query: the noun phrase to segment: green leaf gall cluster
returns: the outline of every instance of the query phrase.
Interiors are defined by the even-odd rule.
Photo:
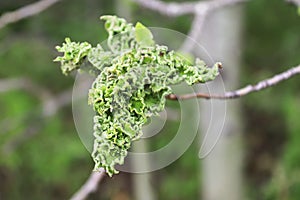
[[[219,63],[215,64],[212,68],[208,68],[204,62],[199,59],[197,59],[192,63],[176,52],[168,49],[168,47],[155,44],[151,31],[139,22],[134,26],[123,19],[115,16],[102,16],[101,19],[105,21],[105,29],[108,31],[107,50],[99,44],[95,48],[86,42],[80,43],[72,42],[67,38],[61,47],[57,47],[58,51],[64,53],[64,55],[55,59],[61,63],[62,72],[67,75],[72,71],[80,68],[84,71],[83,63],[89,64],[88,71],[93,73],[96,77],[89,91],[89,98],[88,102],[93,108],[95,112],[94,121],[94,145],[92,156],[95,162],[95,170],[102,168],[111,176],[119,172],[115,168],[115,164],[123,164],[124,160],[133,141],[139,139],[142,134],[142,126],[146,123],[148,118],[161,112],[164,108],[167,94],[172,94],[171,85],[178,84],[184,82],[190,85],[197,83],[203,83],[213,80],[218,74]]]

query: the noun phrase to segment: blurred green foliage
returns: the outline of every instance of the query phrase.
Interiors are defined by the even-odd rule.
[[[299,174],[300,158],[300,148],[299,150],[300,138],[299,133],[300,129],[298,121],[300,98],[299,93],[300,85],[300,81],[299,77],[295,77],[272,88],[262,92],[251,95],[243,99],[244,114],[249,120],[246,121],[246,133],[248,149],[247,169],[246,170],[249,181],[249,190],[251,199],[299,199],[300,193],[300,178]],[[276,0],[271,3],[266,0],[257,0],[249,2],[246,8],[244,63],[242,79],[245,85],[271,76],[287,69],[300,63],[300,19],[297,13],[297,8],[282,1]]]
[[[63,108],[53,117],[41,118],[41,106],[38,97],[21,90],[1,93],[0,104],[0,199],[67,199],[79,188],[89,175],[93,162],[77,135],[74,125],[70,106]],[[252,94],[242,99],[243,113],[246,122],[245,135],[247,143],[247,152],[245,172],[249,199],[298,199],[300,195],[300,177],[299,173],[300,159],[300,127],[298,120],[300,109],[300,79],[295,77],[263,92]],[[67,35],[77,41],[90,41],[93,45],[107,37],[98,20],[99,16],[105,14],[116,14],[114,1],[94,0],[83,1],[77,0],[64,0],[38,15],[7,26],[0,30],[0,79],[26,77],[55,95],[71,87],[74,81],[72,77],[67,78],[60,73],[59,66],[51,61],[57,56],[53,48],[62,42]],[[245,4],[245,9],[243,62],[241,80],[241,86],[258,81],[300,63],[300,19],[296,8],[280,0],[252,0]],[[200,192],[200,179],[197,144],[195,142],[181,158],[166,168],[153,173],[154,179],[153,186],[157,191],[159,199],[194,199]],[[166,17],[132,4],[132,22],[140,21],[147,26],[167,27],[187,34],[193,16],[173,18]],[[130,174],[122,173],[114,178],[105,180],[98,191],[90,196],[93,199],[112,199],[122,193],[132,198],[131,178]],[[175,122],[169,122],[164,129],[165,138],[154,139],[153,148],[157,148],[167,143],[178,126]],[[0,14],[33,2],[28,0],[0,1]]]

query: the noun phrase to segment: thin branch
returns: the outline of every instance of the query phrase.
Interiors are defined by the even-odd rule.
[[[210,0],[205,1],[191,2],[177,3],[173,3],[175,2],[168,3],[158,0],[132,0],[135,2],[144,7],[158,12],[161,14],[169,16],[175,17],[187,14],[194,14],[200,11],[201,10],[207,10],[207,9],[211,10],[240,2],[243,2],[247,0],[218,0],[208,1]]]
[[[10,90],[18,89],[23,87],[23,84],[26,79],[24,78],[14,78],[10,79],[1,79],[0,82],[0,93],[2,92],[6,92]]]
[[[5,153],[8,154],[12,152],[18,147],[26,141],[34,136],[39,133],[39,132],[43,127],[43,123],[48,117],[52,117],[53,116],[63,107],[70,104],[72,101],[72,89],[69,89],[55,96],[50,95],[52,96],[48,99],[45,99],[41,101],[41,108],[42,110],[37,109],[27,114],[27,116],[28,116],[32,117],[33,115],[37,117],[36,118],[32,123],[28,124],[26,128],[21,134],[9,141],[4,144],[2,148]],[[28,121],[28,117],[25,118],[21,120],[23,121]],[[41,111],[41,114],[36,113]],[[17,89],[19,88],[14,88]]]
[[[44,88],[34,83],[29,79],[25,77],[20,77],[16,78],[0,79],[0,93],[8,92],[9,91],[13,90],[22,89],[30,93],[35,96],[42,101],[46,101],[46,100],[51,98],[52,94],[49,92]]]
[[[221,7],[223,7],[236,4],[237,3],[244,2],[247,0],[226,0],[222,1],[218,0],[213,0],[215,1],[203,2],[202,2],[206,4],[200,4],[201,2],[195,7],[194,18],[190,29],[188,34],[188,38],[184,41],[180,49],[181,51],[186,52],[192,52],[193,49],[196,42],[192,40],[197,40],[202,32],[204,24],[205,21],[208,15],[215,10]]]
[[[208,14],[219,8],[247,1],[248,0],[223,0],[201,1],[195,2],[173,3],[168,3],[158,0],[132,0],[135,2],[146,8],[159,12],[161,14],[174,17],[183,15],[188,14],[194,14],[194,19],[191,26],[190,30],[188,34],[188,38],[184,41],[182,46],[181,46],[180,50],[184,52],[191,52],[194,47],[195,42],[193,40],[197,39],[201,33],[203,28],[204,22]]]
[[[99,182],[102,180],[105,175],[105,171],[102,167],[98,172],[92,172],[90,176],[86,182],[82,186],[70,199],[71,200],[82,200],[87,199],[90,193],[94,192],[97,190]]]
[[[18,21],[22,19],[24,19],[37,14],[45,10],[56,3],[60,1],[61,0],[40,0],[40,1],[33,3],[23,7],[11,12],[4,13],[0,18],[0,29],[11,23],[17,22]]]
[[[200,37],[197,37],[201,34],[206,17],[206,16],[208,12],[207,10],[204,10],[197,12],[194,17],[191,27],[189,31],[188,36],[184,41],[180,48],[180,51],[185,52],[192,52],[193,49],[196,42],[195,41],[195,40]]]
[[[162,1],[158,0],[132,0],[137,3],[143,7],[153,10],[160,13],[161,14],[174,17],[182,15],[194,13],[194,7],[200,2],[193,2],[177,3],[171,2],[173,3],[166,3]]]
[[[29,79],[24,77],[18,77],[20,78],[15,78],[1,79],[0,82],[0,93],[3,93],[8,92],[14,90],[24,90],[38,98],[42,103],[42,107],[43,111],[42,113],[42,117],[52,116],[62,107],[71,103],[72,98],[72,89],[69,89],[57,95],[54,95],[50,93],[47,89],[42,87],[37,84],[36,84]],[[83,83],[81,84],[85,84],[87,83]]]
[[[195,98],[216,99],[232,99],[241,97],[249,94],[253,92],[257,92],[275,85],[296,75],[300,73],[300,65],[297,66],[292,68],[286,71],[276,75],[271,78],[261,81],[254,85],[249,85],[245,87],[235,91],[226,92],[225,94],[219,94],[221,95],[215,94],[211,94],[197,93],[193,94],[177,95],[172,94],[165,97],[171,100],[183,100]]]
[[[58,111],[60,109],[65,106],[70,104],[72,101],[72,96],[73,88],[69,89],[66,89],[68,90],[62,92],[54,97],[49,99],[48,100],[43,102],[42,109],[43,109],[42,116],[45,117],[50,117],[55,115]]]
[[[300,0],[286,0],[286,2],[291,3],[299,7],[300,5]]]
[[[38,119],[33,122],[33,124],[29,124],[22,134],[12,140],[7,142],[3,147],[4,153],[8,154],[15,150],[19,146],[23,143],[37,134],[43,126],[42,127],[42,122],[49,117],[53,116],[63,107],[68,105],[72,103],[72,96],[73,88],[68,89],[56,95],[54,95],[49,92],[44,88],[34,83],[29,79],[23,77],[19,78],[6,79],[0,80],[0,92],[7,92],[13,90],[22,89],[36,96],[40,99],[41,103],[41,112],[38,108],[32,112],[28,113],[28,116],[32,117],[33,114],[37,115],[39,111],[40,113]],[[82,88],[86,88],[89,83],[83,80],[78,87]],[[82,95],[77,95],[76,98],[80,98],[84,97],[85,93],[79,93]],[[28,118],[24,118],[23,121],[28,120]]]

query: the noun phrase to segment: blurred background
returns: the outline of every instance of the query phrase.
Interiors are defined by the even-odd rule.
[[[115,14],[121,16],[134,23],[140,21],[147,26],[167,28],[188,34],[194,15],[187,15],[176,17],[169,17],[147,9],[129,0],[63,0],[37,15],[8,25],[0,29],[0,186],[0,199],[16,200],[21,199],[68,199],[83,185],[93,168],[93,161],[78,136],[73,121],[71,98],[74,77],[66,77],[60,72],[59,64],[51,62],[57,55],[55,46],[61,44],[66,36],[78,41],[89,41],[94,45],[106,39],[107,35],[103,27],[103,22],[99,22],[99,16],[106,14]],[[223,153],[203,159],[198,158],[200,139],[195,141],[180,159],[163,169],[147,174],[147,183],[130,173],[122,172],[112,178],[105,177],[99,185],[98,190],[90,195],[87,199],[112,199],[116,200],[137,199],[168,199],[172,200],[193,199],[250,199],[265,200],[278,199],[287,200],[300,199],[300,125],[299,121],[300,109],[300,80],[298,76],[269,89],[228,102],[226,124],[232,124],[230,134],[224,133],[216,150]],[[214,60],[224,61],[224,79],[226,90],[233,90],[272,76],[300,63],[300,18],[295,7],[281,0],[252,0],[235,8],[227,8],[208,18],[203,30],[202,43],[211,55],[215,55]],[[159,136],[151,141],[151,148],[161,147],[172,138],[179,122],[172,119],[165,126]],[[34,2],[30,0],[0,1],[0,15]],[[222,151],[232,145],[236,143],[236,148],[231,151]],[[169,106],[176,108],[177,104],[168,102]],[[214,194],[223,195],[223,198],[214,197]],[[223,194],[224,190],[235,194]],[[200,103],[207,100],[199,99]],[[226,138],[231,138],[228,144]],[[205,125],[205,120],[200,123]]]

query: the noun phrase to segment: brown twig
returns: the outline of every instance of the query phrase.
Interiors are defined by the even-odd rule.
[[[166,98],[172,100],[183,100],[195,98],[216,99],[232,99],[241,97],[249,94],[253,92],[257,92],[275,85],[294,76],[298,74],[300,74],[300,65],[297,66],[292,68],[288,70],[276,75],[271,78],[261,81],[254,85],[249,85],[243,88],[239,89],[235,91],[226,92],[225,94],[209,94],[199,93],[180,95],[176,95],[172,94],[167,96]]]
[[[17,22],[18,21],[22,19],[24,19],[37,14],[45,10],[49,7],[60,1],[61,0],[40,0],[40,1],[30,4],[11,12],[4,13],[0,18],[0,29],[11,23]]]
[[[99,183],[104,177],[105,175],[106,174],[104,169],[102,168],[100,168],[100,170],[96,172],[92,172],[89,178],[88,179],[82,186],[70,199],[71,200],[83,200],[87,198],[89,194],[96,191]]]

